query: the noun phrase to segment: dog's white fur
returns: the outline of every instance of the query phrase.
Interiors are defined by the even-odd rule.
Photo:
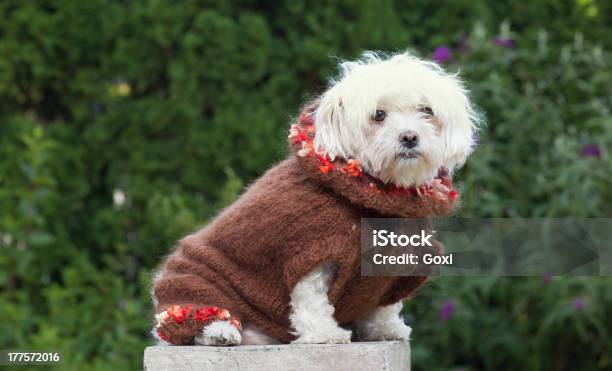
[[[351,331],[340,327],[333,318],[334,308],[328,301],[327,293],[334,274],[333,266],[329,263],[323,263],[312,271],[296,285],[291,295],[291,306],[292,310],[289,318],[297,338],[293,343],[349,343],[351,338]],[[392,305],[381,307],[356,323],[357,339],[366,341],[385,340],[408,340],[412,329],[404,323],[399,314],[402,308],[402,303],[400,302]]]
[[[197,345],[206,345],[225,346],[242,344],[242,337],[239,330],[228,321],[217,321],[219,322],[214,322],[204,328],[201,334],[194,338],[194,343]]]
[[[340,63],[341,74],[321,97],[315,118],[315,147],[320,151],[328,153],[332,159],[337,157],[358,159],[367,173],[380,179],[401,186],[411,186],[423,184],[432,180],[442,165],[451,170],[462,165],[472,150],[474,143],[473,135],[478,117],[471,105],[462,83],[456,76],[447,73],[435,63],[419,59],[408,54],[397,54],[385,59],[377,54],[368,52],[358,61]],[[405,152],[399,139],[400,134],[413,130],[420,137],[419,146],[415,149],[419,154],[417,158],[406,159],[400,156]],[[373,122],[373,116],[378,109],[388,113],[383,123]],[[434,113],[432,118],[419,111],[423,107],[430,107]]]
[[[330,87],[321,97],[315,115],[315,146],[318,151],[327,153],[331,158],[357,159],[367,173],[385,182],[401,186],[415,186],[431,182],[442,165],[450,171],[462,165],[473,149],[474,141],[473,136],[479,119],[468,98],[466,89],[456,75],[448,74],[437,64],[403,53],[387,57],[367,51],[360,60],[340,63],[340,77],[331,81]],[[290,319],[297,343],[348,343],[351,339],[352,331],[340,327],[333,318],[334,308],[328,300],[327,292],[335,270],[331,264],[323,263],[300,281],[292,291]],[[357,338],[364,340],[408,340],[412,329],[405,325],[399,316],[402,306],[401,302],[390,306],[381,307],[355,324]],[[218,322],[206,327],[196,339],[196,343],[206,345],[226,345],[241,344],[240,334],[230,323]],[[244,344],[267,344],[278,342],[250,327],[244,327]],[[409,149],[402,145],[400,137],[408,132],[419,137],[418,145]],[[386,112],[386,118],[381,122],[374,121],[374,117],[377,110]],[[433,115],[428,114],[424,107],[433,110]]]
[[[297,337],[293,343],[349,343],[351,339],[351,331],[342,328],[338,325],[333,317],[334,311],[333,305],[329,302],[327,294],[330,282],[333,278],[334,270],[331,263],[323,263],[307,275],[297,283],[291,294],[291,312],[289,317],[294,333]]]
[[[409,326],[406,325],[400,316],[403,304],[399,301],[398,303],[377,308],[374,312],[357,322],[357,336],[359,340],[369,341],[384,340],[409,340],[412,330]]]

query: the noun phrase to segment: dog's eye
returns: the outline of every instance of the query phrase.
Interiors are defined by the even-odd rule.
[[[387,115],[387,114],[385,111],[381,110],[376,110],[375,114],[373,117],[374,121],[379,122],[383,122],[385,119]]]
[[[433,117],[434,115],[434,113],[431,107],[426,106],[423,106],[419,107],[418,111],[426,115],[426,116]]]

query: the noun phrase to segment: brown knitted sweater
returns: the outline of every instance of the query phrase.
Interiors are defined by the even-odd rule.
[[[173,305],[215,306],[227,309],[233,315],[279,341],[290,342],[293,338],[289,324],[290,293],[298,281],[322,262],[331,260],[337,264],[337,270],[329,290],[329,299],[335,308],[334,317],[341,326],[345,326],[366,315],[379,306],[392,304],[413,294],[425,281],[427,277],[361,277],[360,272],[360,219],[366,217],[408,217],[417,218],[450,214],[457,195],[443,170],[433,185],[416,189],[398,189],[380,184],[377,180],[363,173],[357,162],[340,160],[331,161],[326,156],[315,153],[311,146],[314,130],[310,116],[312,108],[301,115],[298,124],[292,126],[289,145],[294,154],[269,170],[258,180],[232,205],[223,211],[206,227],[182,239],[173,253],[168,256],[154,285],[154,293],[158,301],[156,312],[161,312]],[[168,336],[173,343],[189,344],[195,334],[183,334],[177,341]]]

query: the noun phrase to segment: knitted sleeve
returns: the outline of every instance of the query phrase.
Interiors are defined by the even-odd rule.
[[[190,303],[185,305],[173,305],[155,315],[155,330],[156,334],[160,339],[168,342],[174,345],[188,345],[193,344],[195,339],[202,334],[205,327],[215,321],[227,321],[239,330],[242,329],[239,319],[231,316],[229,310],[213,306],[197,306]]]
[[[330,302],[335,302],[343,293],[353,276],[359,268],[359,246],[355,246],[355,243],[350,241],[348,235],[338,234],[334,234],[333,236],[300,244],[289,244],[283,252],[283,274],[284,282],[290,294],[298,282],[314,269],[324,262],[331,262],[336,270],[332,281],[329,288],[328,295]]]
[[[385,306],[390,305],[409,298],[415,295],[418,290],[424,285],[428,278],[424,276],[411,276],[407,277],[401,277],[382,298],[378,306]]]
[[[349,265],[347,261],[352,258],[358,258],[358,253],[350,253],[350,242],[343,236],[334,235],[326,238],[316,240],[314,239],[306,242],[302,241],[288,244],[282,252],[280,258],[282,262],[284,282],[290,293],[301,279],[322,263],[330,261],[336,265],[338,271],[334,280],[334,285],[349,277]]]

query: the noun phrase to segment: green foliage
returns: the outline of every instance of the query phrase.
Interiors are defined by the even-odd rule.
[[[476,30],[468,42],[473,48],[458,59],[457,65],[468,81],[474,97],[486,115],[487,126],[481,132],[481,146],[461,173],[465,188],[465,212],[472,215],[496,217],[510,216],[561,217],[565,216],[584,217],[609,216],[612,211],[612,194],[610,188],[612,165],[611,158],[604,153],[602,158],[582,152],[585,148],[595,146],[601,151],[612,148],[612,98],[609,93],[612,88],[612,77],[609,53],[598,46],[587,45],[578,33],[573,42],[554,49],[548,42],[548,32],[542,31],[534,38],[518,38],[518,49],[501,48],[489,42],[482,30]]]
[[[321,91],[335,70],[335,57],[354,58],[363,50],[413,50],[428,58],[436,47],[445,43],[454,50],[448,68],[461,71],[487,121],[480,134],[481,147],[459,174],[464,190],[464,213],[475,216],[556,216],[599,217],[612,215],[611,159],[612,137],[610,48],[611,2],[590,0],[547,0],[526,2],[458,1],[439,4],[422,0],[313,2],[297,1],[268,2],[251,0],[229,2],[141,0],[126,2],[100,0],[39,2],[34,0],[0,2],[0,205],[0,349],[58,349],[67,357],[62,369],[139,369],[150,325],[149,274],[178,238],[206,222],[218,209],[232,202],[243,187],[284,156],[287,122],[305,99]],[[438,279],[409,305],[415,328],[414,361],[416,369],[580,369],[609,368],[611,298],[608,279],[557,279],[545,284],[540,279]],[[444,301],[453,300],[455,311],[449,320],[438,320],[438,311]],[[516,49],[494,44],[496,35],[515,40]],[[584,309],[575,309],[577,299],[584,300]]]
[[[540,370],[586,370],[609,369],[611,360],[609,354],[612,337],[608,312],[612,299],[609,288],[611,281],[607,278],[578,278],[574,279],[547,277],[541,279],[525,278],[487,278],[471,279],[446,277],[436,279],[424,288],[417,299],[409,303],[405,308],[409,322],[413,322],[413,363],[418,369],[431,370],[461,369],[470,370],[515,370],[519,369]]]

